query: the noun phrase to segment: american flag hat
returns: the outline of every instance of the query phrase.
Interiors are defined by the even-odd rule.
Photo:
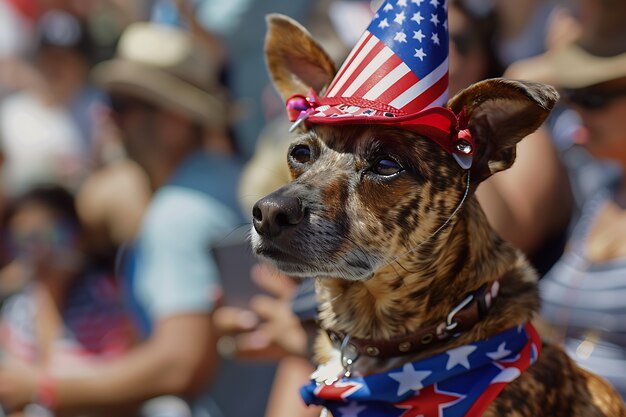
[[[374,16],[370,24],[348,56],[329,86],[320,98],[312,88],[307,96],[295,95],[287,99],[287,110],[291,121],[295,122],[291,130],[301,124],[384,124],[414,131],[435,141],[455,157],[462,167],[469,168],[474,148],[468,129],[451,110],[445,107],[448,100],[448,33],[446,0],[386,0]]]

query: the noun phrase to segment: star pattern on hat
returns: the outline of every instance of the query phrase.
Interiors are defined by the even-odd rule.
[[[418,4],[419,10],[409,8],[406,0],[398,0],[393,4],[388,0],[374,17],[373,22],[380,30],[393,30],[392,40],[404,44],[408,44],[409,39],[413,39],[422,44],[421,48],[414,47],[410,50],[414,51],[412,58],[424,62],[425,58],[432,59],[429,52],[435,52],[442,46],[444,38],[447,45],[447,3],[442,0],[411,0],[411,4]],[[427,19],[430,25],[423,25]],[[414,33],[411,37],[407,33]],[[424,43],[428,38],[429,42]],[[407,24],[408,20],[412,24]]]
[[[403,10],[401,12],[396,14],[394,20],[394,22],[400,25],[402,25],[406,17]]]
[[[403,42],[406,43],[407,41],[406,42],[407,37],[403,30],[399,32],[398,31],[393,39],[399,42]]]
[[[421,24],[422,20],[424,20],[424,18],[419,11],[415,13],[414,13],[411,19],[411,20],[416,22],[418,25]]]

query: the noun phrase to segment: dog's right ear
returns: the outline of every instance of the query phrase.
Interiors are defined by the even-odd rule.
[[[504,79],[489,79],[474,84],[453,97],[448,104],[455,114],[460,115],[466,122],[476,143],[476,152],[472,166],[472,176],[476,182],[482,181],[493,174],[508,168],[513,164],[516,153],[516,143],[534,131],[543,123],[558,99],[558,94],[554,88],[544,84]]]
[[[289,17],[279,14],[270,14],[266,18],[268,29],[265,41],[265,48],[266,62],[272,79],[278,91],[284,100],[295,94],[306,95],[311,87],[318,93],[321,93],[331,82],[336,72],[335,66],[328,55],[303,26]]]

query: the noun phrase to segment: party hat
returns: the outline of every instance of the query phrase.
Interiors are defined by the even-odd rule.
[[[459,131],[467,127],[460,126],[456,114],[444,107],[448,99],[448,42],[447,5],[445,0],[387,0],[382,4],[365,32],[352,50],[321,98],[312,89],[307,96],[294,95],[287,102],[287,109],[291,120],[295,122],[293,128],[302,123],[313,124],[386,124],[414,131],[434,140],[455,157],[464,168],[469,167],[474,146],[459,146]],[[470,135],[462,134],[464,145]]]

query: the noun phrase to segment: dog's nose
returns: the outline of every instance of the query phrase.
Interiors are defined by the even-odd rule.
[[[253,225],[256,231],[261,235],[267,237],[276,237],[285,229],[296,225],[301,222],[304,216],[304,212],[300,198],[295,197],[290,197],[274,196],[270,195],[258,201],[253,208]]]

